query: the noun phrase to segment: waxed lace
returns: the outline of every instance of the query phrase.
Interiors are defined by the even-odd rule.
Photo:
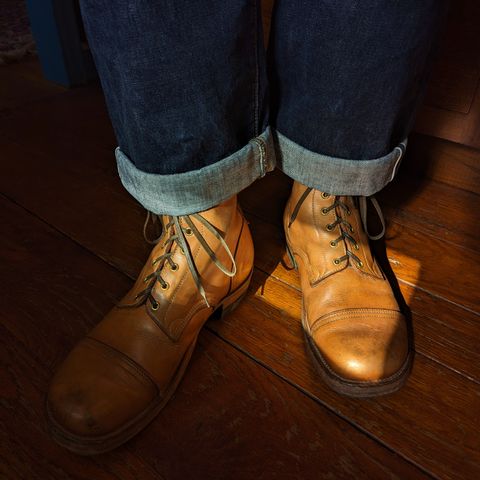
[[[373,240],[377,240],[383,237],[385,233],[385,221],[378,201],[372,196],[369,197],[359,196],[359,208],[361,221],[365,232],[369,239]],[[362,267],[363,263],[359,257],[349,248],[349,242],[355,250],[359,250],[359,244],[353,235],[354,230],[351,224],[341,216],[337,215],[334,222],[327,224],[325,228],[329,231],[333,231],[336,226],[340,224],[340,236],[329,243],[334,247],[341,241],[345,241],[346,248],[346,252],[344,256],[334,259],[334,263],[337,265],[346,260],[351,259],[355,261],[358,267]],[[370,200],[376,211],[382,225],[382,229],[380,233],[376,235],[370,234],[367,223],[368,208],[368,204],[367,200]],[[327,215],[332,209],[336,212],[337,207],[342,209],[345,213],[350,214],[350,210],[349,206],[340,200],[340,196],[335,196],[334,201],[331,205],[322,208],[322,214]],[[295,206],[290,217],[288,227],[290,227],[295,220],[302,205],[313,188],[307,187],[300,197]],[[330,197],[330,194],[323,192],[321,197],[326,198]]]
[[[158,281],[162,289],[166,290],[169,286],[163,277],[162,272],[165,265],[169,264],[172,270],[176,270],[179,266],[172,260],[174,247],[176,243],[185,256],[195,284],[208,307],[210,306],[189,246],[186,236],[194,236],[218,269],[227,276],[232,277],[236,274],[237,267],[233,255],[221,234],[208,220],[198,213],[180,216],[168,216],[168,221],[163,224],[162,216],[148,212],[143,229],[144,239],[151,244],[157,244],[165,237],[162,247],[166,250],[163,254],[153,259],[152,265],[158,267],[142,280],[149,285],[136,295],[133,303],[121,305],[123,307],[137,307],[149,301],[154,309],[158,309],[158,303],[151,292]],[[232,263],[232,269],[228,269],[218,258],[195,225],[191,218],[196,220],[218,239]],[[153,239],[148,238],[147,230],[149,222],[162,228],[161,234]],[[186,224],[185,228],[182,223]]]

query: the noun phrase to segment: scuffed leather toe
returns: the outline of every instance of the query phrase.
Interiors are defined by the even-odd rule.
[[[409,348],[407,338],[406,323],[401,312],[370,309],[344,311],[318,320],[313,324],[312,337],[314,345],[329,368],[337,375],[349,381],[378,382],[386,379],[394,375],[401,370],[407,358]]]
[[[124,355],[97,341],[87,337],[70,354],[52,381],[47,399],[47,410],[54,427],[60,428],[69,434],[82,437],[94,437],[106,435],[119,429],[146,409],[157,396],[157,389],[155,385],[142,370]]]

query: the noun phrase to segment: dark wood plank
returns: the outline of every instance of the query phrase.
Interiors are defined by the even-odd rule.
[[[52,154],[69,156],[85,145],[91,145],[112,152],[116,145],[104,102],[102,92],[98,86],[94,84],[86,87],[73,89],[51,97],[9,109],[0,116],[0,130],[2,138],[9,138],[16,142],[23,143],[28,139],[29,144],[36,147],[35,151],[40,150],[48,154]]]
[[[480,130],[479,126],[480,108],[480,91],[478,87],[478,83],[480,76],[480,42],[478,34],[478,25],[480,18],[480,4],[474,0],[458,0],[451,3],[445,27],[440,36],[440,47],[437,53],[436,63],[431,73],[424,106],[420,109],[416,122],[415,129],[419,132],[479,148],[480,144]]]
[[[30,59],[25,59],[20,62],[6,66],[2,66],[1,73],[0,104],[0,116],[4,115],[7,111],[11,111],[23,105],[48,97],[52,97],[67,91],[64,87],[51,83],[43,78],[40,66],[37,59],[34,58]]]
[[[439,109],[448,110],[466,115],[468,115],[475,97],[480,76],[478,65],[474,65],[474,62],[468,63],[461,61],[459,62],[452,58],[440,57],[431,73],[430,81],[425,100],[425,105]]]
[[[439,40],[439,48],[437,52],[429,83],[424,104],[446,110],[455,111],[461,113],[468,114],[477,89],[478,81],[480,77],[480,59],[479,52],[480,42],[478,36],[478,22],[480,18],[480,6],[475,0],[458,0],[450,5],[447,20]]]
[[[388,256],[391,261],[392,268],[398,278],[428,292],[432,293],[453,303],[458,304],[478,313],[480,309],[480,293],[477,287],[480,276],[480,254],[456,245],[447,245],[442,241],[395,223],[392,221],[386,237],[388,248]]]
[[[204,332],[188,373],[173,400],[147,430],[117,451],[96,457],[82,458],[62,450],[47,437],[43,423],[44,394],[54,368],[69,349],[111,306],[115,298],[119,298],[130,282],[128,278],[11,202],[0,196],[0,220],[4,234],[0,238],[0,273],[5,284],[0,301],[2,313],[1,334],[3,374],[2,378],[0,473],[6,479],[29,478],[128,479],[269,478],[346,478],[427,478],[419,470],[239,352],[211,333]]]
[[[478,252],[478,239],[480,235],[480,226],[478,222],[477,207],[480,203],[480,196],[476,194],[443,183],[425,179],[417,181],[403,174],[402,177],[393,182],[388,186],[377,196],[383,206],[387,218],[392,219],[397,223],[414,230],[428,234],[427,239],[431,237],[447,242],[444,248],[448,254],[451,243],[470,249],[474,252]]]
[[[401,174],[407,174],[413,179],[427,178],[469,191],[480,195],[480,151],[475,149],[447,141],[420,134],[412,134],[409,139],[407,153],[400,170]]]

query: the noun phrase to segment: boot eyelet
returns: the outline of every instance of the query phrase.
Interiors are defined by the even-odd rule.
[[[332,231],[334,227],[330,224],[327,224],[326,226],[326,230],[330,232],[331,231]]]
[[[147,275],[145,278],[144,276],[143,283],[147,283],[150,279],[149,275],[148,277]]]
[[[154,311],[158,310],[159,306],[159,303],[157,302],[155,302],[151,304],[151,309]]]
[[[360,261],[357,263],[357,267],[361,269],[361,267],[362,269],[364,265],[362,261]]]
[[[355,231],[353,227],[350,227],[350,231],[352,234],[356,232]]]
[[[333,261],[333,262],[335,265],[339,265],[340,264],[340,260],[337,258],[336,257]]]
[[[330,244],[331,247],[333,248],[337,247],[337,243],[335,241],[331,241]]]
[[[330,196],[331,195],[325,192],[322,192],[321,197],[325,199],[329,198]]]
[[[186,228],[185,231],[184,230],[186,236],[190,236],[193,235],[193,232],[191,228]]]
[[[164,285],[161,285],[161,289],[163,290],[167,290],[169,287],[168,281],[167,283],[166,281]]]
[[[179,267],[178,264],[172,264],[174,265],[170,265],[170,269],[173,271],[177,271]]]
[[[352,215],[351,214],[351,210],[348,208],[347,207],[346,214],[348,216]]]
[[[326,208],[322,208],[321,211],[322,215],[327,215],[329,212],[330,211]]]
[[[354,249],[357,250],[359,250],[360,247],[359,246],[356,242],[354,245]]]

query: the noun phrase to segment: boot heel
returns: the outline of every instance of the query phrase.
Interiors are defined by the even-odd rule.
[[[230,304],[226,306],[222,306],[221,312],[220,315],[220,319],[222,319],[236,309],[243,300],[247,293],[247,291],[245,291],[237,300]]]
[[[297,264],[293,255],[288,245],[286,245],[286,251],[283,257],[283,263],[285,267],[289,270],[293,270],[293,269],[297,270]]]
[[[218,308],[218,318],[223,319],[227,315],[237,308],[244,298],[248,292],[248,288],[252,277],[252,272],[242,285],[234,292],[227,297]]]

